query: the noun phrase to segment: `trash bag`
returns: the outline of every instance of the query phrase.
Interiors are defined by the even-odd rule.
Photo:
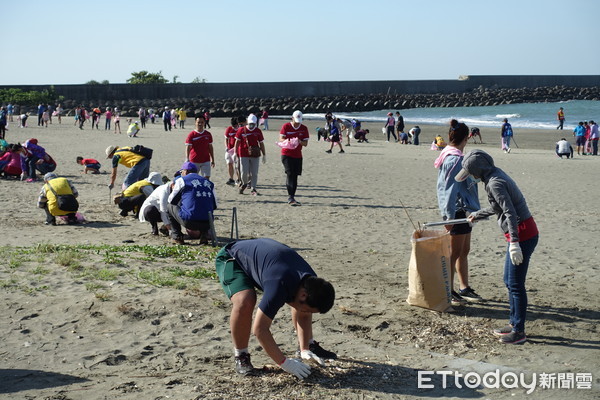
[[[450,256],[451,246],[449,233],[441,230],[415,230],[411,236],[412,250],[409,266],[409,294],[406,300],[408,304],[442,312],[446,311],[451,307],[450,262]]]

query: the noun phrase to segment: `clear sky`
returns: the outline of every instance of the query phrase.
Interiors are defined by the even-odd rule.
[[[345,0],[254,1],[242,0],[169,0],[39,1],[0,0],[2,51],[0,58],[0,84],[80,84],[92,80],[124,83],[134,71],[161,72],[170,82],[176,74],[180,82],[191,82],[196,76],[209,82],[234,82],[456,79],[461,75],[600,75],[600,1],[596,0],[471,0],[375,0],[367,1]]]

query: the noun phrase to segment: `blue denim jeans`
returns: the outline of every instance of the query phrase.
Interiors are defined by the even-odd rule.
[[[150,160],[143,158],[135,165],[131,169],[127,175],[123,183],[123,189],[125,189],[134,183],[146,178],[149,174],[150,164]]]
[[[513,327],[513,331],[521,332],[525,332],[525,326],[527,303],[527,295],[525,285],[526,277],[529,265],[530,259],[538,243],[539,235],[536,235],[535,237],[519,243],[523,254],[523,262],[519,265],[514,265],[511,260],[508,245],[507,248],[504,270],[504,282],[508,290],[510,310],[510,323]]]

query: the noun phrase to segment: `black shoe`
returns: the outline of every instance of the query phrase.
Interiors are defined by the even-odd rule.
[[[518,332],[512,331],[509,333],[504,335],[500,338],[500,342],[504,344],[517,344],[524,343],[527,339],[524,332]]]
[[[452,290],[451,295],[451,302],[452,306],[463,306],[465,303],[466,305],[466,300],[456,292]]]
[[[238,374],[245,375],[251,374],[253,372],[254,368],[251,362],[251,355],[247,353],[243,353],[235,357],[235,370]]]
[[[155,222],[153,225],[152,223],[152,235],[156,235],[155,236],[159,234],[159,231],[158,226]]]
[[[44,223],[45,225],[49,225],[56,226],[56,222],[54,221],[45,221]]]
[[[467,287],[467,288],[459,290],[459,295],[463,298],[469,301],[475,301],[473,302],[481,301],[484,299],[474,291],[471,287]]]
[[[173,243],[176,244],[181,245],[185,245],[185,242],[183,236],[181,235],[182,236],[178,236],[174,238],[173,239]]]
[[[324,152],[328,153],[332,153],[332,150],[327,150]]]
[[[318,342],[314,341],[313,342],[309,344],[309,350],[319,357],[325,359],[337,359],[337,354],[333,352],[329,351],[326,350],[321,347]]]
[[[234,185],[235,183],[235,181],[234,180],[230,178],[226,183],[228,185]]]
[[[245,189],[247,188],[247,185],[243,184],[239,189],[239,194],[243,194]]]
[[[345,153],[345,151],[344,150],[340,150],[339,153]]]
[[[124,210],[121,210],[119,214],[119,215],[124,217],[128,216],[128,211]]]

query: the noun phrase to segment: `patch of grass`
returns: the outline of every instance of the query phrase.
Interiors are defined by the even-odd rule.
[[[86,290],[94,292],[100,289],[104,289],[106,287],[103,285],[98,283],[92,282],[89,282],[85,283]]]
[[[16,279],[12,278],[9,280],[0,280],[0,288],[4,288],[17,287],[18,285],[17,286],[18,281]]]
[[[177,279],[171,276],[169,276],[158,271],[140,271],[137,275],[138,279],[146,282],[155,286],[164,287],[177,287],[181,288]]]
[[[83,256],[73,249],[66,249],[61,251],[58,251],[54,257],[54,262],[62,266],[71,268],[76,269],[80,265],[79,262]]]
[[[116,279],[120,274],[120,272],[112,269],[111,269],[104,268],[97,271],[95,277],[97,279],[105,281],[111,281]]]
[[[106,251],[103,260],[105,264],[126,265],[123,261],[123,257],[117,253],[108,251]]]
[[[24,262],[24,260],[20,257],[14,254],[9,258],[8,263],[9,268],[14,269],[16,269],[22,266]]]
[[[49,269],[44,268],[42,265],[38,265],[38,266],[34,268],[31,272],[36,275],[45,275],[49,273],[50,272]]]

